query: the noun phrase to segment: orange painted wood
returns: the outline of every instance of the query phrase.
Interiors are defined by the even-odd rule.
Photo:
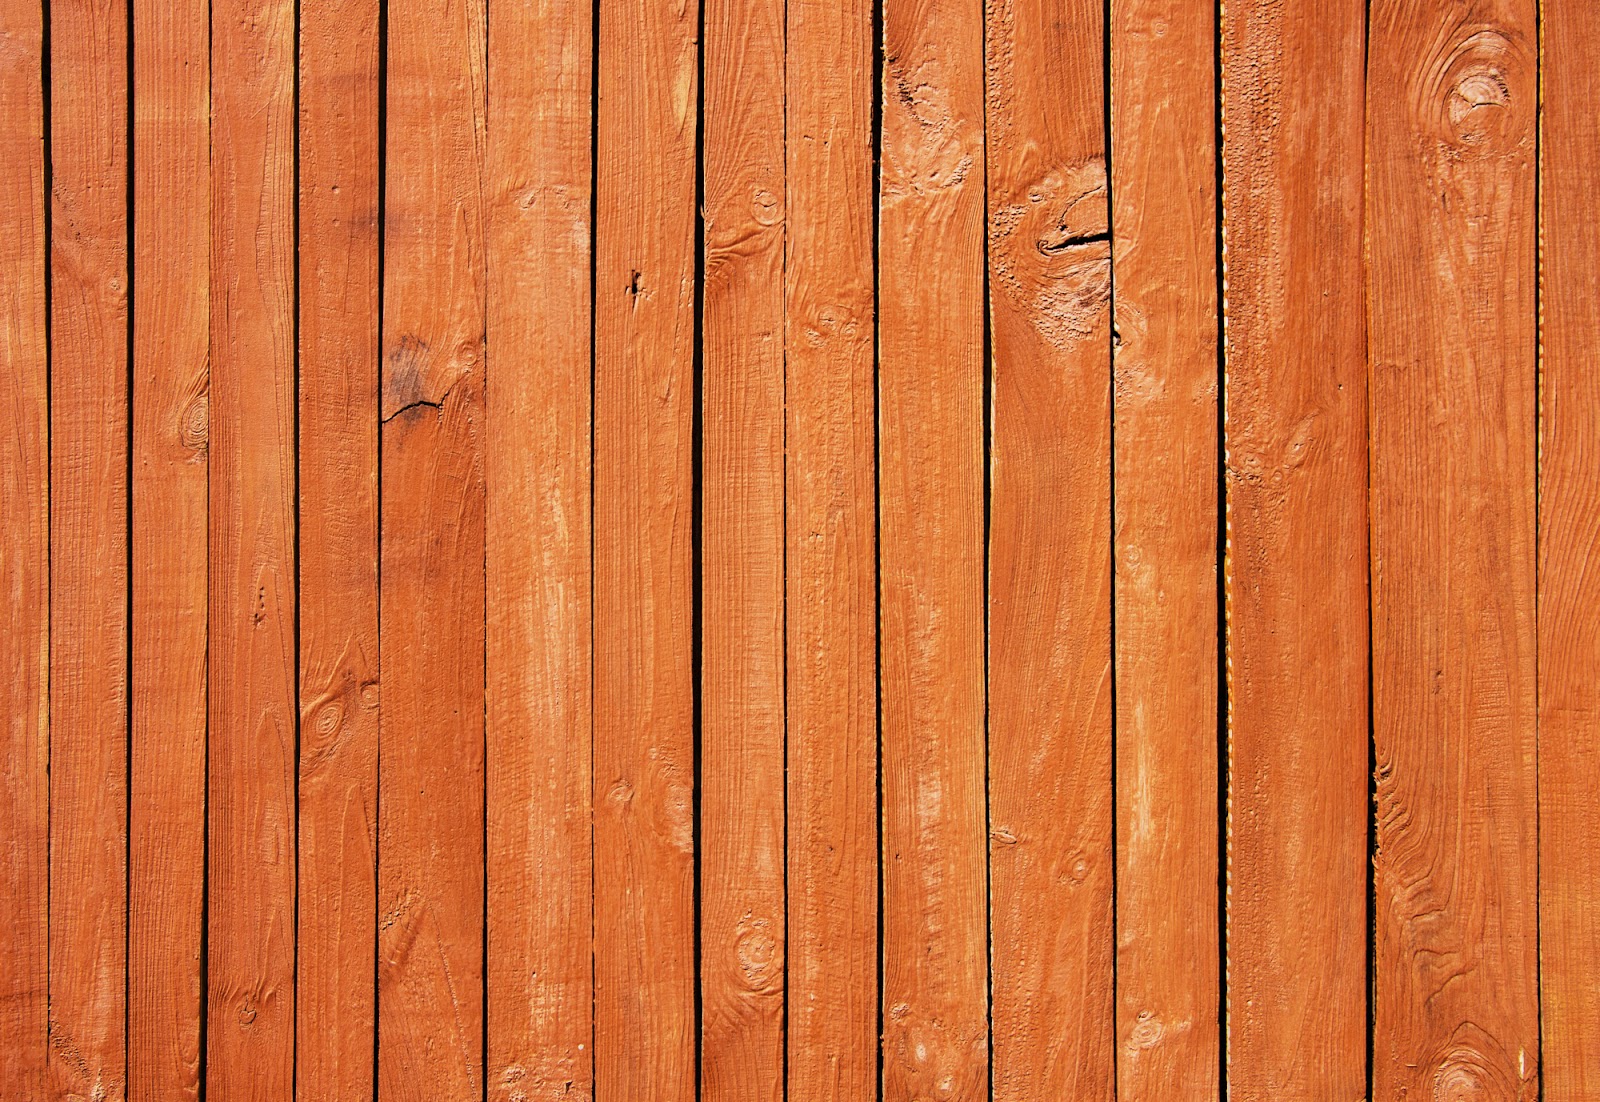
[[[1360,1098],[1366,1093],[1368,756],[1366,381],[1362,248],[1364,3],[1342,2],[1288,11],[1259,5],[1228,4],[1222,26],[1225,269],[1228,741],[1227,1079],[1229,1096],[1239,1102],[1293,1098]]]
[[[384,681],[379,748],[379,989],[378,1094],[382,1102],[468,1100],[483,1095],[484,718],[484,530],[485,245],[484,214],[486,43],[484,0],[450,0],[448,4],[393,3],[388,6],[381,461],[381,666]]]
[[[488,384],[485,409],[487,721],[487,1083],[494,1102],[593,1098],[591,786],[592,663],[590,526],[592,6],[565,2],[547,5],[496,5],[488,37]]]
[[[1596,896],[1600,877],[1600,655],[1600,575],[1593,566],[1600,543],[1600,379],[1593,370],[1594,335],[1600,328],[1600,227],[1593,215],[1593,191],[1600,126],[1592,106],[1600,94],[1600,8],[1570,0],[1545,0],[1541,7],[1542,152],[1540,172],[1541,360],[1538,583],[1540,872],[1539,876],[1543,1092],[1548,1102],[1576,1102],[1600,1094],[1600,912]]]
[[[43,99],[43,13],[40,4],[8,0],[0,5],[0,214],[7,228],[0,240],[0,352],[7,369],[0,376],[0,591],[0,762],[0,970],[0,1100],[26,1102],[47,1096],[49,700],[49,395]]]
[[[878,852],[877,759],[873,177],[873,13],[871,0],[790,0],[787,6],[785,93],[786,205],[785,305],[786,425],[787,841],[787,1035],[788,1097],[819,1102],[870,1102],[878,1096]]]
[[[983,13],[977,5],[931,0],[884,0],[879,245],[879,457],[882,830],[882,1088],[885,1099],[977,1099],[988,1094],[988,950],[986,925],[984,599]]]
[[[1502,0],[1468,9],[1444,0],[1373,7],[1368,95],[1372,526],[1373,707],[1377,773],[1376,928],[1373,1024],[1374,1098],[1465,1095],[1532,1100],[1538,1093],[1535,519],[1536,411],[1536,174],[1537,40],[1533,0]]]
[[[1111,1099],[1115,1095],[1111,627],[1111,277],[1107,195],[1103,4],[1086,0],[998,0],[987,8],[987,180],[993,363],[989,569],[989,797],[995,1099],[1011,1102],[1037,1098]]]
[[[1182,0],[1117,0],[1110,9],[1113,241],[1116,300],[1114,429],[1117,848],[1117,1096],[1127,1102],[1198,1102],[1218,1099],[1220,1066],[1218,633],[1218,336],[1215,17],[1211,7]]]
[[[342,0],[300,7],[299,79],[299,508],[300,717],[296,1003],[296,1092],[307,1100],[368,1097],[374,1078],[378,703],[379,65],[377,0]]]
[[[702,466],[702,650],[700,874],[701,917],[700,982],[702,1009],[700,1098],[722,1102],[784,1099],[785,909],[785,229],[784,10],[781,0],[706,0],[705,11]]]

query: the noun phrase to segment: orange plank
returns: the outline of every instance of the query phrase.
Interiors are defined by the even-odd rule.
[[[873,0],[789,0],[787,5],[785,343],[787,367],[786,472],[788,835],[787,1055],[789,1097],[817,1102],[870,1102],[877,1097],[878,939],[877,765],[873,185]]]
[[[608,1096],[682,1102],[695,1097],[694,703],[692,574],[696,145],[698,86],[697,4],[602,0],[599,6],[595,303],[594,454],[594,540],[595,1076]]]
[[[1539,741],[1541,984],[1544,1098],[1552,1102],[1577,1102],[1600,1095],[1600,912],[1600,691],[1600,577],[1593,568],[1600,529],[1600,382],[1593,366],[1595,334],[1600,331],[1600,224],[1594,217],[1593,186],[1600,147],[1600,120],[1592,108],[1600,94],[1600,9],[1582,0],[1546,0],[1542,5],[1541,271],[1542,371],[1539,494]]]
[[[369,1096],[373,1084],[378,706],[378,385],[379,13],[377,0],[342,0],[301,6],[299,88],[299,458],[300,650],[299,869],[295,1030],[297,1096],[310,1100]]]
[[[1113,251],[1116,276],[1115,441],[1117,888],[1117,1097],[1125,1102],[1200,1102],[1219,1098],[1218,715],[1218,340],[1215,109],[1215,14],[1211,7],[1184,0],[1118,0],[1111,6]]]
[[[488,41],[488,355],[495,370],[486,394],[487,588],[487,1050],[489,1095],[494,1102],[593,1097],[592,1007],[590,414],[591,362],[590,276],[592,4],[566,0],[548,5],[496,4]]]
[[[1534,0],[1496,0],[1467,9],[1451,0],[1374,5],[1368,81],[1373,691],[1377,781],[1376,924],[1373,1029],[1373,1098],[1473,1096],[1533,1100],[1538,1092],[1535,524],[1536,402],[1536,187],[1537,44]]]
[[[485,0],[412,1],[388,5],[381,461],[381,660],[385,685],[380,719],[379,874],[379,1097],[386,1102],[471,1099],[483,1095],[484,512],[483,445],[485,367],[484,170],[486,57]]]
[[[1227,1091],[1238,1102],[1292,1098],[1357,1098],[1366,1095],[1368,815],[1366,412],[1362,247],[1364,1],[1341,0],[1314,6],[1227,5],[1222,26],[1225,265],[1225,396],[1229,717]]]
[[[38,2],[7,0],[0,4],[0,213],[7,230],[0,238],[0,361],[7,365],[0,382],[0,593],[0,752],[0,954],[0,1100],[26,1102],[46,1097],[48,954],[49,569],[48,340],[46,297],[43,96],[43,9]]]
[[[919,0],[884,0],[879,245],[879,467],[883,828],[882,1071],[886,1099],[977,1099],[988,1094],[984,713],[983,110],[983,13],[977,4]]]
[[[125,1040],[128,658],[128,375],[127,12],[124,4],[51,4],[51,216],[50,548],[50,970],[51,1098],[121,1098],[126,1090]]]
[[[1039,1098],[1108,1099],[1115,1094],[1111,637],[1111,469],[1110,254],[1105,140],[1104,7],[1098,0],[1006,0],[989,5],[987,23],[987,170],[993,359],[989,626],[989,772],[995,1099],[1008,1101]]]

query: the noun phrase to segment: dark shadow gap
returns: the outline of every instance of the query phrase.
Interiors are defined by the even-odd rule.
[[[1227,323],[1225,226],[1226,188],[1224,157],[1224,21],[1222,0],[1214,7],[1214,211],[1217,347],[1216,491],[1217,495],[1215,568],[1216,572],[1217,690],[1217,839],[1216,904],[1217,944],[1218,1098],[1228,1098],[1229,1068],[1228,963],[1231,785],[1231,695],[1229,621],[1229,516],[1227,428]]]

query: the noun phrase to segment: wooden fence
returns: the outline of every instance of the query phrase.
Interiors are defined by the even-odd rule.
[[[0,1099],[835,1102],[1600,1099],[1600,216],[1600,7],[1571,0],[855,0],[0,0]]]

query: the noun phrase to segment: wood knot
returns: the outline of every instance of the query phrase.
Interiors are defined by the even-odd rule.
[[[1457,156],[1507,152],[1522,143],[1531,131],[1529,112],[1531,108],[1530,64],[1520,43],[1498,31],[1485,29],[1457,41],[1427,71],[1427,84],[1422,90],[1423,103],[1433,104],[1433,125],[1441,142]]]
[[[183,410],[180,418],[179,433],[181,447],[191,451],[203,452],[207,449],[209,440],[209,393],[203,393],[194,397]]]

